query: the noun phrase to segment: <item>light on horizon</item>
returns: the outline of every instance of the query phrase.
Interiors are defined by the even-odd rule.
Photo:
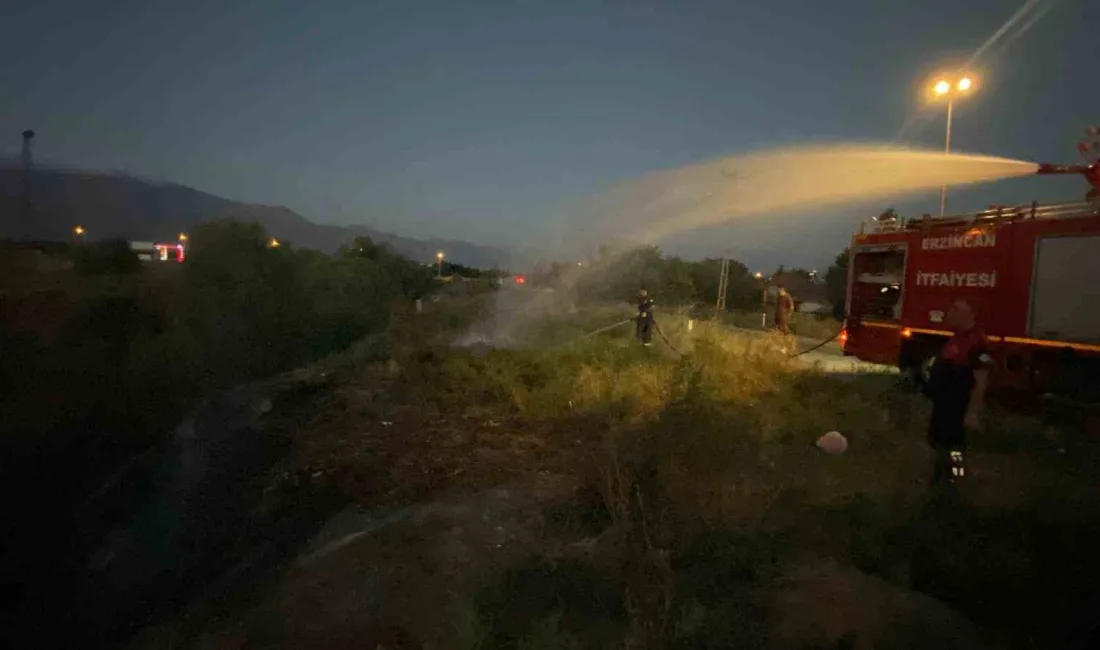
[[[74,227],[73,231],[76,236],[83,236],[86,232],[86,230],[80,225],[78,225]]]

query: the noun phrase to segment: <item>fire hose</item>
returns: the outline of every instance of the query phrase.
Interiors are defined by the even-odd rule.
[[[628,318],[614,324],[582,335],[579,340],[582,340],[613,329],[630,322],[634,320],[633,318]]]
[[[683,356],[683,354],[674,346],[671,343],[655,320],[653,320],[653,325],[656,330],[661,338],[672,351],[678,355]]]
[[[793,354],[788,354],[788,358],[794,358],[816,350],[835,340],[843,330],[842,327],[832,335],[809,348]],[[579,340],[583,340],[619,327],[635,320],[634,318],[628,318],[613,324],[582,335]],[[667,346],[674,352],[682,356],[683,355],[670,341],[658,324],[654,319],[653,323],[654,327]]]
[[[810,348],[793,354],[787,355],[791,358],[797,357],[820,348],[837,338],[843,330],[843,327],[833,334],[833,335]]]
[[[583,340],[607,331],[617,328],[622,325],[635,321],[635,318],[628,318],[610,325],[582,335],[578,340]],[[654,319],[653,325],[661,338],[672,351],[682,356],[682,354],[669,340]]]

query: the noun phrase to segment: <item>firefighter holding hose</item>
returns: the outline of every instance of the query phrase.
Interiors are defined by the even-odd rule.
[[[955,482],[965,477],[965,461],[966,431],[977,429],[992,361],[987,339],[977,324],[973,306],[967,300],[957,300],[951,306],[944,320],[954,334],[946,342],[932,367],[928,389],[933,405],[928,434],[929,442],[933,449],[933,483]]]
[[[636,335],[645,347],[651,346],[654,323],[654,319],[653,312],[655,305],[654,301],[649,297],[647,290],[643,288],[639,290],[637,297]]]

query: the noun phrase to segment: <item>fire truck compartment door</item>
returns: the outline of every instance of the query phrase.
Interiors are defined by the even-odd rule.
[[[1083,342],[1100,340],[1100,236],[1055,236],[1038,239],[1036,250],[1036,256],[1032,280],[1032,301],[1029,328],[1029,335],[1036,338]]]

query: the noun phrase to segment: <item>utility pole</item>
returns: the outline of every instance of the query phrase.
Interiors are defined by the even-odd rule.
[[[29,227],[27,225],[31,218],[32,212],[32,176],[33,164],[31,143],[36,133],[30,129],[22,131],[22,145],[21,156],[22,170],[23,216],[24,228]]]
[[[716,317],[720,317],[722,312],[726,310],[726,306],[728,289],[729,261],[728,255],[722,258],[720,274],[718,292],[716,304]]]

